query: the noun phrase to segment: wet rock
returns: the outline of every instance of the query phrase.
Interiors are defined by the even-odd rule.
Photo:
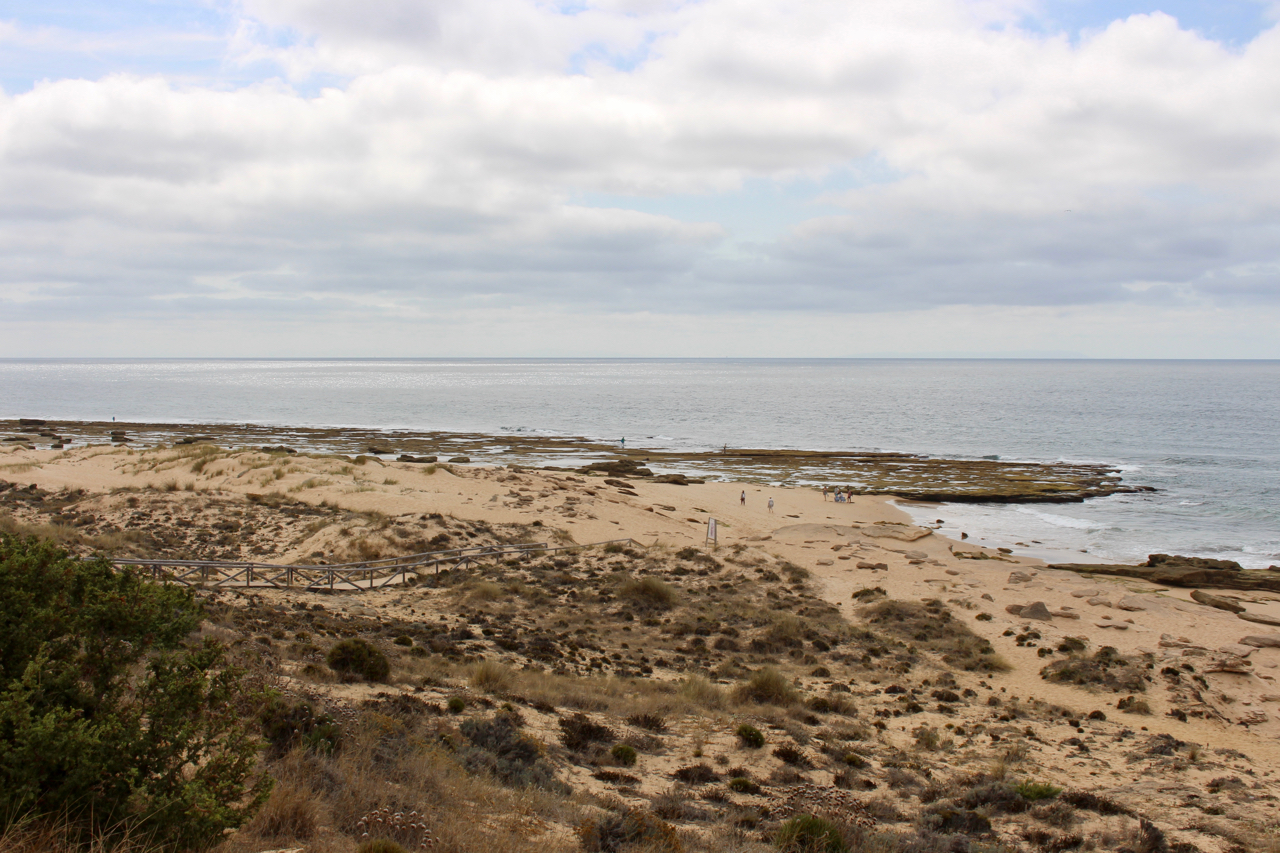
[[[407,454],[403,454],[397,457],[397,461],[412,463],[433,463],[437,461],[438,456],[421,456],[417,457]]]
[[[449,458],[448,462],[453,463],[468,463],[471,461],[470,457],[464,456]]]
[[[24,418],[19,418],[18,421],[20,427],[38,427],[46,425],[46,421],[42,419]]]
[[[1191,594],[1191,599],[1201,604],[1237,614],[1245,612],[1245,608],[1229,598],[1208,593],[1201,590],[1194,590]]]
[[[579,470],[579,473],[601,473],[613,476],[648,477],[653,477],[653,472],[635,459],[618,459],[592,463]]]

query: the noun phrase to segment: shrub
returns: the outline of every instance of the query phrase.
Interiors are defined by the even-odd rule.
[[[476,719],[464,721],[460,727],[461,734],[468,740],[468,745],[459,751],[459,759],[472,772],[486,771],[507,785],[514,787],[535,787],[567,794],[568,787],[555,778],[554,768],[544,759],[542,744],[520,731],[520,718],[512,712],[498,712],[490,719]]]
[[[849,848],[837,827],[830,822],[812,815],[798,815],[785,822],[779,830],[775,839],[775,846],[784,853],[846,853]]]
[[[464,698],[460,696],[450,696],[446,703],[447,710],[453,714],[461,714],[466,708],[466,702]]]
[[[407,849],[394,841],[382,838],[371,839],[362,843],[357,849],[357,853],[410,853]]]
[[[679,593],[672,587],[660,579],[652,576],[647,576],[637,579],[629,579],[624,581],[619,593],[624,597],[632,600],[635,604],[652,609],[667,609],[678,603]]]
[[[79,561],[51,543],[0,535],[0,709],[0,830],[20,815],[56,813],[91,830],[125,833],[138,830],[174,847],[201,848],[242,823],[268,798],[270,782],[263,776],[250,785],[260,743],[237,710],[251,701],[237,668],[228,664],[225,650],[214,641],[183,645],[202,617],[190,591],[150,583],[130,569],[117,570],[105,559]]]
[[[791,745],[785,744],[774,749],[773,754],[786,764],[797,767],[807,768],[812,766],[802,751]]]
[[[307,841],[315,835],[319,819],[317,801],[312,791],[298,785],[286,782],[276,786],[264,806],[248,827],[253,834],[263,838],[285,841]]]
[[[401,635],[396,637],[393,641],[396,645],[410,647],[414,645],[414,642],[412,638],[406,635]]]
[[[595,723],[583,713],[579,712],[570,717],[559,721],[559,726],[561,730],[561,742],[566,748],[576,752],[584,750],[593,743],[606,743],[616,741],[616,734],[607,726]]]
[[[584,821],[576,830],[583,848],[588,853],[618,853],[624,849],[640,849],[653,853],[682,853],[683,847],[673,828],[654,814],[637,809],[625,809],[619,812],[609,812],[599,818]]]
[[[332,647],[327,656],[327,663],[334,671],[346,675],[357,676],[367,681],[384,682],[390,671],[389,663],[385,655],[368,641],[358,638],[351,638],[339,642]]]
[[[719,781],[719,776],[708,764],[702,763],[697,765],[686,766],[677,770],[672,773],[673,778],[686,784],[695,785],[706,784]]]
[[[737,728],[736,734],[741,744],[746,747],[756,749],[762,748],[765,743],[765,736],[756,728],[748,724],[744,723]]]
[[[341,733],[337,722],[328,714],[317,714],[312,706],[307,702],[291,703],[276,694],[268,694],[259,716],[263,735],[268,743],[270,757],[278,758],[299,745],[322,754],[332,754],[340,744]]]
[[[652,713],[643,713],[629,716],[626,721],[630,725],[652,732],[656,734],[661,734],[667,732],[667,725],[665,720],[661,715]]]
[[[1015,791],[1028,801],[1036,801],[1054,798],[1062,792],[1062,788],[1047,783],[1024,781],[1015,786]]]
[[[474,688],[490,693],[505,693],[510,691],[513,683],[514,677],[510,669],[497,661],[484,660],[476,664],[471,674],[471,684]]]
[[[738,687],[735,695],[739,701],[788,706],[795,704],[798,700],[796,692],[789,681],[780,673],[771,667],[764,667],[753,674],[748,681]]]
[[[744,794],[759,794],[761,790],[759,785],[747,777],[735,777],[728,782],[728,787],[733,791]]]
[[[617,744],[610,751],[611,756],[622,766],[634,766],[637,761],[637,753],[635,749],[629,745],[625,744]]]

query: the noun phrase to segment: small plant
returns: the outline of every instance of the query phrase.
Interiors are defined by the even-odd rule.
[[[761,790],[760,786],[749,778],[741,777],[735,777],[728,782],[728,787],[733,791],[739,793],[752,795],[759,794]]]
[[[1052,784],[1029,781],[1024,781],[1015,786],[1016,792],[1028,801],[1038,801],[1057,797],[1063,789]]]
[[[611,756],[619,765],[628,767],[636,765],[637,760],[637,753],[635,749],[629,745],[620,743],[614,746],[610,751]]]
[[[740,743],[747,748],[758,749],[763,747],[765,743],[765,737],[758,729],[749,724],[743,723],[737,729],[736,734]]]
[[[798,815],[785,822],[779,830],[775,840],[775,846],[784,853],[846,853],[849,848],[837,827],[827,820],[811,815]]]
[[[477,663],[471,674],[471,684],[475,689],[490,693],[505,693],[511,690],[514,677],[510,669],[497,661],[485,660]]]
[[[341,641],[333,646],[327,657],[327,663],[334,671],[346,675],[360,677],[367,681],[382,682],[389,676],[390,666],[385,654],[367,641],[359,638],[353,638]]]
[[[414,645],[414,642],[412,638],[406,635],[400,635],[395,638],[393,642],[397,645],[401,646],[410,647]]]
[[[462,696],[450,696],[446,703],[447,710],[452,714],[460,714],[466,709],[467,703]]]

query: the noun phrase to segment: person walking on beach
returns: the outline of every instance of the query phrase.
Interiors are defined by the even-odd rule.
[[[774,500],[771,496],[768,500],[768,510],[771,515],[774,511]]]
[[[745,507],[746,499],[745,490],[742,490],[740,498],[740,504]]]
[[[822,489],[822,493],[824,500],[824,502],[828,500],[828,487],[824,485]]]

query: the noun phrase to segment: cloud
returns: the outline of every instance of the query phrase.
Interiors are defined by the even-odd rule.
[[[285,76],[223,87],[159,74],[51,80],[0,98],[0,307],[34,324],[74,318],[286,316],[379,318],[388,327],[446,313],[476,319],[512,309],[593,318],[656,310],[667,316],[741,318],[759,312],[866,314],[963,306],[1140,308],[1151,313],[1280,304],[1276,237],[1280,221],[1280,31],[1273,27],[1238,49],[1205,39],[1163,14],[1135,15],[1078,38],[1023,29],[1031,3],[934,0],[784,4],[771,0],[621,0],[565,6],[529,0],[424,3],[392,0],[356,6],[317,0],[242,0],[226,62],[270,62]],[[716,218],[716,205],[662,205],[663,199],[703,197],[729,204],[758,182],[808,192],[811,211],[778,225],[767,208],[753,215],[767,227],[734,229],[754,212]]]

